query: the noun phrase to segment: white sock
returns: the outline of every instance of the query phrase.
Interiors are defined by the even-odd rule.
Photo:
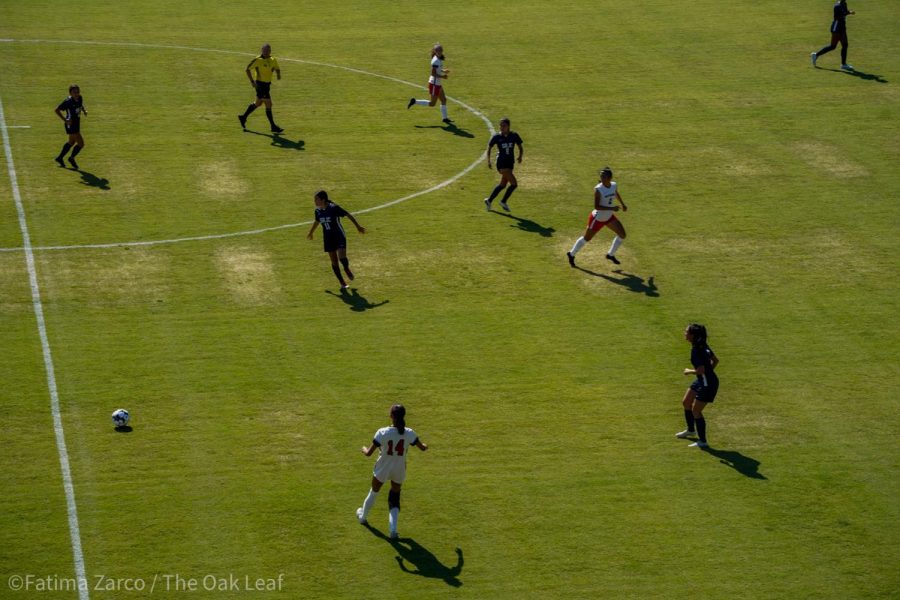
[[[618,236],[616,236],[613,241],[611,245],[610,249],[608,253],[610,256],[614,256],[617,250],[622,243],[623,240]]]
[[[389,528],[391,533],[396,533],[398,524],[399,514],[399,508],[391,508],[389,512]]]
[[[428,100],[416,100],[415,103],[416,105],[421,106],[428,106],[430,101]]]
[[[370,489],[370,490],[363,504],[363,518],[367,518],[369,513],[371,509],[374,505],[377,499],[378,493]]]
[[[575,255],[587,242],[583,236],[577,240],[570,251],[570,255]]]
[[[448,117],[448,112],[447,105],[445,104],[441,104],[441,114],[443,119],[447,119]]]

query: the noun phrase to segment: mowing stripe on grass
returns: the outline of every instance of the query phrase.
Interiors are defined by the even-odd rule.
[[[23,205],[20,195],[4,113],[2,99],[0,99],[0,127],[12,193],[16,208],[21,232],[32,297],[32,301],[42,348],[51,403],[55,435],[65,491],[70,535],[80,599],[87,600],[89,596],[81,543],[74,490],[60,411],[58,394],[51,350],[48,338],[42,305],[40,290],[37,278],[33,251]]]
[[[86,249],[99,249],[140,246],[150,246],[192,241],[200,241],[254,235],[280,230],[310,225],[312,221],[299,222],[243,231],[168,239],[130,242],[118,242],[95,244],[44,246],[31,247],[33,251]],[[73,44],[81,45],[119,46],[158,49],[187,50],[202,52],[249,56],[256,56],[251,53],[235,51],[172,45],[163,45],[132,42],[100,42],[94,41],[30,39],[26,40],[0,39],[0,42]],[[441,189],[454,183],[467,174],[483,161],[483,149],[476,160],[459,173],[431,187],[376,206],[354,211],[355,214],[362,214],[383,209]],[[306,60],[279,57],[282,62],[293,62],[337,69],[387,80],[424,90],[424,86],[393,77],[345,66]],[[448,100],[459,105],[482,120],[486,125],[492,137],[495,132],[492,123],[481,111],[455,98],[448,96]],[[0,252],[11,252],[24,250],[20,247],[0,248]]]

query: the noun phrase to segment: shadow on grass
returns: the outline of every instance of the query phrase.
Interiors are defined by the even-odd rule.
[[[595,277],[599,277],[616,284],[625,287],[631,291],[637,293],[642,293],[650,297],[659,297],[660,295],[657,287],[654,282],[654,277],[650,276],[646,281],[642,278],[634,274],[628,273],[620,269],[612,271],[621,276],[617,278],[603,273],[595,272],[576,265],[575,268]]]
[[[115,431],[119,432],[120,433],[129,433],[133,431],[133,427],[126,425],[122,426],[115,427]]]
[[[734,469],[743,475],[750,478],[756,479],[767,480],[765,476],[758,472],[760,462],[737,451],[723,450],[707,447],[702,450],[719,459],[720,463],[724,464]]]
[[[420,125],[416,125],[415,127],[420,129],[431,128],[438,128],[458,136],[468,138],[475,138],[475,135],[468,131],[459,127],[451,122],[450,124],[426,126]]]
[[[503,217],[515,220],[517,223],[511,226],[520,230],[531,233],[536,233],[544,237],[551,237],[555,231],[555,229],[551,227],[545,227],[531,220],[519,217],[502,212],[491,210],[493,213]]]
[[[89,172],[78,169],[77,171],[81,177],[81,183],[85,185],[103,190],[110,190],[109,181],[108,179],[99,177]]]
[[[362,312],[376,308],[388,303],[389,299],[374,304],[360,294],[356,288],[349,289],[351,290],[342,289],[339,294],[326,289],[326,293],[341,299],[344,303],[348,305],[352,311],[358,312]]]
[[[430,551],[411,538],[405,538],[391,539],[367,523],[365,526],[373,535],[388,542],[397,553],[396,559],[401,570],[405,573],[430,578],[443,580],[447,585],[458,588],[463,585],[459,577],[464,564],[463,551],[457,547],[455,551],[457,556],[457,564],[451,568],[445,565]]]
[[[300,140],[294,141],[282,136],[280,134],[259,132],[250,130],[244,130],[245,133],[266,137],[271,139],[271,145],[275,147],[287,149],[292,149],[301,151],[305,150],[305,140]]]
[[[822,70],[833,72],[841,73],[868,81],[874,81],[880,83],[889,83],[883,76],[864,72],[859,70],[845,71],[841,69],[837,69],[821,67],[816,67]]]

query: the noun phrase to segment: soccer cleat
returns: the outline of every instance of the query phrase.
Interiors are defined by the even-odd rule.
[[[360,524],[363,525],[367,525],[367,520],[363,515],[363,507],[359,507],[356,512],[357,518]]]
[[[687,447],[708,448],[708,445],[709,446],[707,442],[702,441],[698,441],[691,444]]]
[[[489,213],[491,210],[491,200],[490,200],[487,198],[485,198],[484,201],[485,207],[486,205],[486,209]]]
[[[399,535],[397,531],[391,531],[389,535],[390,539],[395,540],[399,539]]]
[[[408,101],[407,109],[411,108],[416,102],[415,98],[410,98],[409,103]]]
[[[279,134],[283,132],[285,130],[275,125],[274,124],[271,128],[271,132],[274,133]]]
[[[354,276],[352,272],[348,269],[345,269],[345,273],[350,281],[352,281],[354,280]]]
[[[60,167],[65,167],[65,165],[62,157],[61,156],[57,156],[54,160]]]
[[[349,284],[345,283],[342,283],[340,288],[342,291],[345,290],[349,289]]]
[[[675,434],[675,437],[681,439],[696,437],[696,431],[685,430]]]
[[[71,165],[73,169],[77,170],[79,169],[78,165],[75,160],[74,157],[69,157],[68,160],[69,164]]]
[[[508,212],[512,211],[511,210],[505,201],[501,201],[500,204],[503,209]]]
[[[854,69],[855,68],[851,65],[845,63],[840,66],[841,70],[848,71],[853,71]]]
[[[448,118],[444,118],[443,120],[442,118],[442,122],[449,125],[450,124],[454,123],[453,122],[452,120]]]
[[[617,265],[621,264],[619,260],[613,255],[609,254],[606,254],[606,259],[611,261],[612,262]]]
[[[574,255],[570,252],[567,252],[566,255],[567,255],[568,261],[571,267],[575,267],[575,259]]]
[[[813,68],[814,67],[816,67],[817,54],[816,52],[812,52],[810,56]]]
[[[238,115],[238,118],[242,129],[246,129],[246,123],[247,117],[243,115]]]

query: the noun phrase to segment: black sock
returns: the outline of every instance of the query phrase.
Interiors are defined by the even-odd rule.
[[[705,418],[701,417],[695,419],[699,441],[706,442],[706,425]]]
[[[334,273],[342,286],[346,285],[342,275],[338,266],[339,265],[332,264],[332,268]]]
[[[265,112],[266,116],[268,119],[272,127],[276,127],[276,126],[273,119],[273,114],[271,109],[267,108]]]
[[[824,47],[817,52],[816,51],[816,56],[818,57],[831,51],[835,49],[835,47],[829,45]]]
[[[83,146],[80,145],[76,145],[72,151],[71,156],[73,160],[80,152],[83,147]]]
[[[842,46],[841,51],[841,58],[842,64],[847,64],[847,50],[848,50],[847,46]]]
[[[685,418],[687,425],[687,430],[693,432],[695,431],[695,421],[692,410],[686,409],[684,411]]]
[[[58,158],[61,159],[65,156],[71,147],[71,144],[67,143],[66,142],[63,146]]]
[[[488,199],[489,202],[493,201],[500,192],[505,186],[501,184],[498,184],[493,190],[490,195]]]
[[[502,202],[506,202],[512,194],[517,188],[517,185],[510,185],[507,189],[507,190],[502,200]]]
[[[341,264],[348,275],[348,276],[352,276],[351,273],[349,266],[349,259],[345,257],[339,259]]]
[[[258,107],[255,104],[251,103],[244,112],[243,117],[246,118]]]

